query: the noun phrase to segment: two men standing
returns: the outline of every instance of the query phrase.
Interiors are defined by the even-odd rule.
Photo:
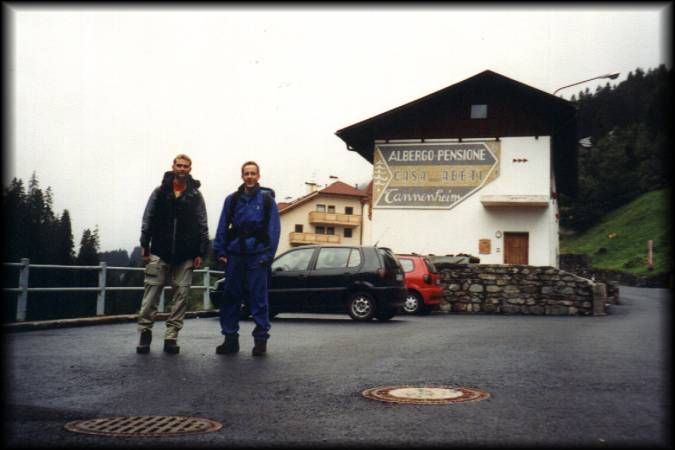
[[[138,319],[140,338],[137,353],[145,353],[149,351],[152,336],[151,332],[161,292],[168,280],[174,285],[173,304],[166,326],[164,352],[178,354],[177,336],[183,325],[193,270],[200,267],[209,245],[206,210],[203,198],[199,190],[200,182],[190,177],[191,161],[187,155],[181,154],[174,158],[172,170],[165,173],[161,185],[152,192],[144,213],[141,237],[141,251],[145,264],[145,290]],[[259,186],[260,170],[256,162],[248,161],[241,168],[243,184],[225,199],[214,243],[214,253],[218,261],[225,265],[226,278],[223,301],[220,306],[220,322],[225,341],[215,349],[217,354],[233,354],[239,351],[238,331],[240,305],[247,299],[256,326],[252,333],[255,341],[253,356],[264,356],[270,328],[268,294],[270,267],[279,243],[280,221],[273,190]]]

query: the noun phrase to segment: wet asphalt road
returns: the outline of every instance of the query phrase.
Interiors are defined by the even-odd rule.
[[[97,447],[378,446],[404,447],[461,446],[672,446],[669,374],[670,360],[665,351],[670,341],[671,290],[621,287],[621,305],[612,305],[610,315],[594,317],[566,317],[467,315],[398,316],[389,322],[358,323],[342,315],[281,314],[273,323],[267,357],[257,358],[250,356],[252,321],[241,322],[242,352],[235,356],[215,355],[214,350],[221,340],[217,318],[188,319],[180,337],[181,354],[169,356],[160,351],[164,322],[156,323],[151,354],[136,355],[137,332],[134,323],[113,324],[4,334],[3,376],[5,421],[4,444],[9,447]],[[188,436],[156,437],[113,437],[78,434],[64,430],[65,423],[74,420],[137,415],[171,415],[205,417],[224,424],[218,432]],[[382,403],[361,397],[361,391],[375,386],[439,384],[481,389],[491,396],[480,402],[425,406]]]

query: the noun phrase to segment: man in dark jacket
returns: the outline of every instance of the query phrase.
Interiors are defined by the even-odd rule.
[[[214,253],[218,261],[226,265],[226,276],[223,299],[220,306],[220,316],[221,332],[225,337],[223,344],[216,348],[217,354],[231,354],[239,352],[239,313],[241,303],[246,300],[256,325],[252,333],[255,344],[253,350],[253,356],[262,356],[265,352],[270,329],[268,295],[268,286],[270,274],[270,266],[278,247],[280,231],[280,218],[272,190],[260,187],[258,183],[260,176],[259,166],[253,160],[243,164],[241,171],[243,183],[236,192],[227,196],[224,203],[214,243]]]
[[[160,296],[165,284],[170,281],[173,287],[172,306],[170,316],[166,322],[164,351],[171,354],[179,353],[180,348],[177,344],[178,331],[182,328],[192,279],[192,271],[199,268],[208,248],[209,242],[206,210],[204,200],[199,190],[200,182],[191,178],[191,160],[186,154],[179,154],[174,160],[171,171],[165,172],[161,185],[152,192],[144,212],[140,239],[142,256],[146,265],[145,270],[145,290],[138,318],[138,327],[141,334],[137,353],[148,353],[152,336],[151,332]]]

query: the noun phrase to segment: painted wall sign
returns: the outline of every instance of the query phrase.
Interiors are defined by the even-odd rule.
[[[497,177],[499,172],[500,142],[445,142],[423,143],[375,144],[373,184],[374,208],[409,209],[419,208],[426,209],[450,209]]]

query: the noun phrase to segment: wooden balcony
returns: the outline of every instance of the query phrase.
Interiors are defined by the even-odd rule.
[[[548,208],[550,201],[550,197],[543,195],[482,195],[480,198],[481,203],[486,207],[500,207],[504,206],[511,207],[533,207]]]
[[[309,222],[312,224],[335,225],[346,227],[358,227],[361,223],[361,215],[346,214],[311,211],[309,214]]]
[[[340,244],[341,240],[340,235],[331,235],[310,233],[292,232],[289,235],[289,240],[291,245],[325,244]]]

